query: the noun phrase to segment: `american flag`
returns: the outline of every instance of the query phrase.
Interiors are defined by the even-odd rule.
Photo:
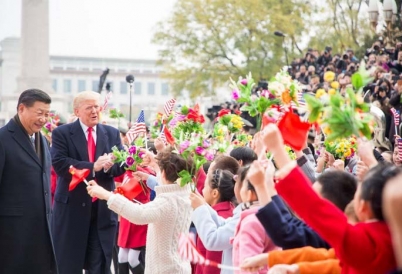
[[[191,236],[191,234],[186,234],[182,233],[180,236],[179,241],[178,251],[180,256],[183,258],[181,259],[187,260],[194,264],[198,264],[207,266],[211,266],[216,267],[221,269],[234,270],[240,270],[240,268],[238,267],[229,266],[220,264],[216,262],[206,259],[200,254],[196,248],[193,240]]]
[[[110,92],[109,91],[105,97],[104,102],[104,103],[102,107],[102,111],[105,111],[108,105],[108,103],[111,98],[113,94],[111,91]]]
[[[393,114],[395,127],[398,127],[400,123],[400,115],[399,110],[398,112],[395,108],[391,108],[390,110],[392,113]]]
[[[174,98],[173,98],[169,100],[165,103],[164,108],[164,112],[167,118],[168,117],[169,117],[175,105],[176,101]]]
[[[291,104],[292,108],[294,108],[302,111],[306,111],[307,109],[306,101],[305,100],[303,96],[305,94],[301,92],[298,92],[297,95],[297,100],[299,104],[299,106],[295,105],[297,104],[293,102]]]
[[[142,109],[137,120],[126,134],[128,140],[130,144],[142,133],[146,134],[146,128],[144,111]]]
[[[400,161],[402,161],[402,138],[400,138],[395,141],[397,141],[398,151],[398,156]]]
[[[161,129],[159,137],[161,138],[165,145],[167,145],[167,141],[166,136],[164,132],[164,129],[165,125],[162,125],[162,129]]]

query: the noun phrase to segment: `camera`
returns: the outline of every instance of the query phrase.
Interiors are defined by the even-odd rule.
[[[376,45],[372,48],[376,51],[379,51],[380,47],[377,45]]]

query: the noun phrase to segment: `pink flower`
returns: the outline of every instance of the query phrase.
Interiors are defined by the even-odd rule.
[[[199,146],[195,149],[196,154],[200,155],[204,155],[205,153],[205,149],[203,147]]]
[[[203,147],[206,148],[210,147],[210,142],[208,140],[204,140],[203,143]]]
[[[143,158],[145,155],[146,154],[142,151],[141,151],[138,153],[138,157],[142,159],[143,159]]]
[[[133,155],[134,154],[136,154],[137,150],[136,146],[131,146],[129,149],[129,153]]]
[[[126,158],[126,163],[128,167],[129,165],[129,167],[133,165],[135,161],[133,157],[130,156]]]
[[[46,123],[45,128],[46,126],[47,130],[51,131],[52,128],[50,123]]]
[[[180,144],[180,147],[179,152],[181,153],[185,150],[190,146],[190,141],[187,140],[185,141],[184,142]]]
[[[207,151],[205,155],[205,157],[207,160],[208,161],[213,161],[214,157],[214,154],[212,152],[208,151]]]
[[[239,96],[239,91],[237,90],[233,90],[232,93],[232,98],[236,101],[239,99],[240,95]]]
[[[243,85],[247,85],[248,82],[247,79],[242,79],[240,83]]]

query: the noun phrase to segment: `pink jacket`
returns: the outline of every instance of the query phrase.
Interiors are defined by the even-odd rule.
[[[245,210],[241,213],[239,222],[235,230],[235,234],[233,240],[233,266],[238,266],[247,258],[263,253],[279,249],[273,243],[266,233],[262,225],[257,218],[255,214],[260,207],[256,206],[249,209]],[[258,274],[267,273],[268,269],[264,268],[257,272],[252,273],[260,273]],[[251,273],[249,272],[239,271],[235,271],[235,274]]]

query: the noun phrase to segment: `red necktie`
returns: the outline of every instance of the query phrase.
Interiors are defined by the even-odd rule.
[[[88,143],[87,141],[88,147],[88,153],[90,163],[95,161],[95,152],[96,148],[94,140],[92,134],[93,129],[94,128],[90,127],[88,129]]]

